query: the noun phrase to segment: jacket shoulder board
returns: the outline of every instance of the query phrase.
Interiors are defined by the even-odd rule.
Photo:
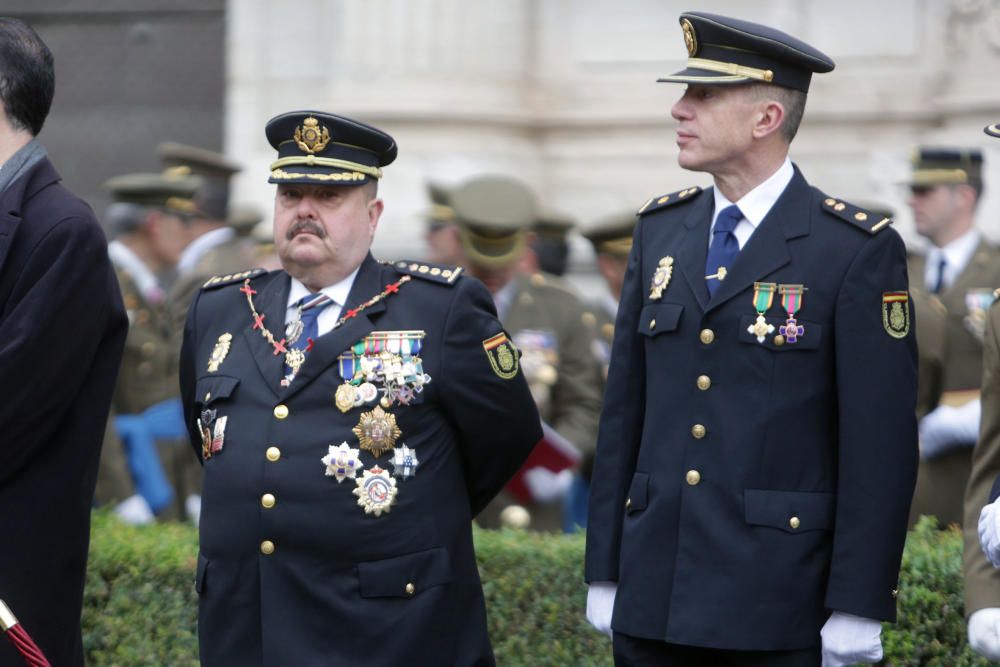
[[[405,260],[400,260],[392,263],[393,268],[399,273],[437,283],[450,285],[455,283],[461,276],[463,272],[462,267],[449,266],[430,263]]]
[[[240,282],[242,282],[247,279],[253,279],[268,273],[266,269],[259,268],[231,274],[218,275],[211,278],[202,285],[202,289],[212,289]]]
[[[694,186],[682,190],[649,199],[637,212],[638,215],[644,215],[660,209],[693,199],[693,196],[701,192],[702,188]]]
[[[822,209],[841,220],[845,221],[866,232],[873,235],[893,224],[893,218],[876,215],[866,210],[839,199],[827,197],[822,200]]]

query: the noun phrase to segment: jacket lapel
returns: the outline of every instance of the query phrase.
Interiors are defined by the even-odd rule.
[[[256,310],[263,318],[263,326],[269,330],[277,341],[284,340],[285,320],[290,282],[288,275],[282,272],[260,289],[253,297]],[[275,348],[262,336],[260,328],[254,328],[255,324],[248,305],[245,305],[247,324],[243,331],[246,340],[258,369],[265,381],[265,385],[271,389],[275,396],[279,395],[280,384],[284,371],[284,356],[281,352],[275,353]],[[245,299],[245,294],[240,294],[240,299]]]
[[[333,330],[319,337],[306,357],[305,361],[290,386],[286,388],[280,388],[282,400],[286,399],[308,385],[337,361],[339,355],[374,329],[374,321],[386,308],[384,299],[369,306]],[[382,292],[385,288],[381,277],[382,271],[380,265],[369,254],[363,262],[349,294],[347,302],[341,310],[340,318],[347,316],[350,312]]]
[[[686,229],[677,249],[679,267],[703,311],[707,307],[710,297],[705,278],[705,267],[707,255],[709,231],[714,211],[714,197],[710,188],[704,192],[689,210],[683,223]]]
[[[796,166],[792,180],[753,233],[738,256],[726,278],[722,283],[709,303],[707,310],[711,311],[752,287],[753,283],[762,279],[791,261],[791,255],[787,246],[790,239],[808,234],[812,212],[811,201],[811,190]]]
[[[47,158],[43,158],[29,169],[27,173],[16,179],[0,195],[0,270],[4,266],[6,258],[22,219],[21,212],[24,202],[44,187],[59,181],[60,177],[54,166]]]

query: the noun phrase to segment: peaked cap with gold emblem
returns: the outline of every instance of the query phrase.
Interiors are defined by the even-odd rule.
[[[582,234],[593,245],[595,253],[602,254],[608,254],[620,257],[627,257],[631,251],[633,234],[637,219],[636,212],[631,209],[601,218],[585,229]]]
[[[103,187],[110,192],[113,201],[162,209],[166,212],[186,218],[201,214],[194,198],[204,182],[200,176],[166,173],[161,174],[151,173],[134,173],[113,177],[104,183]]]
[[[909,182],[910,188],[924,188],[939,185],[955,185],[964,184],[977,185],[982,183],[983,152],[976,148],[940,147],[925,147],[916,148],[911,156],[912,174]]]
[[[538,217],[538,205],[534,194],[527,185],[511,177],[496,175],[487,175],[475,178],[460,185],[449,193],[449,202],[455,213],[464,250],[469,260],[478,266],[491,267],[505,266],[517,261],[525,244],[527,231]]]
[[[303,183],[323,185],[360,185],[382,176],[381,168],[393,162],[397,155],[397,146],[393,138],[385,132],[356,120],[319,111],[293,111],[272,118],[266,125],[266,138],[278,152],[278,159],[270,165],[270,183]]]
[[[657,81],[710,85],[764,82],[808,93],[812,73],[825,73],[833,70],[835,65],[832,59],[808,44],[781,31],[759,24],[719,15],[699,12],[684,12],[679,18],[689,57],[686,68]]]

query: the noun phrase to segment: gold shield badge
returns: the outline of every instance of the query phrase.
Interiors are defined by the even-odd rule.
[[[665,256],[659,260],[658,265],[652,277],[649,298],[652,300],[657,300],[661,298],[663,292],[669,284],[672,277],[674,259],[670,256]]]
[[[310,116],[304,120],[302,126],[296,127],[294,137],[296,143],[300,149],[308,153],[313,154],[321,151],[326,147],[330,140],[329,130],[325,126],[321,126],[316,118]]]
[[[891,337],[899,339],[906,337],[910,329],[910,317],[908,305],[908,292],[902,291],[900,292],[889,292],[883,293],[882,304],[882,316],[884,329]]]
[[[228,332],[219,336],[210,357],[207,368],[208,372],[217,372],[221,364],[228,354],[231,345],[232,335]]]
[[[482,342],[483,346],[492,368],[496,375],[504,379],[510,379],[516,376],[518,372],[518,353],[512,342],[508,339],[505,333],[502,332]]]

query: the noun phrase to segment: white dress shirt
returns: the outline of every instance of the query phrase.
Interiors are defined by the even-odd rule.
[[[973,228],[964,234],[942,247],[931,247],[926,256],[924,282],[930,290],[937,283],[940,260],[944,258],[946,263],[941,286],[942,291],[949,288],[964,269],[973,256],[981,238],[980,234],[977,229]]]
[[[345,304],[360,267],[341,281],[333,285],[323,288],[319,291],[329,296],[333,303],[321,310],[317,318],[318,337],[331,331],[339,318],[342,309]],[[291,278],[291,285],[286,309],[285,324],[288,324],[297,318],[298,310],[298,303],[302,298],[314,294],[306,286],[295,278]]]
[[[744,216],[733,231],[741,251],[752,234],[769,212],[774,204],[784,191],[794,176],[794,170],[790,159],[786,156],[785,160],[774,174],[746,194],[736,204]],[[711,244],[716,219],[721,211],[734,203],[728,200],[716,186],[714,192],[715,210],[709,235],[709,243]]]
[[[131,249],[119,240],[113,240],[108,245],[108,255],[113,265],[117,268],[130,274],[140,292],[148,303],[157,304],[162,302],[165,295],[157,277]]]
[[[190,243],[183,251],[176,267],[178,274],[184,274],[193,270],[204,256],[211,250],[235,237],[235,230],[229,227],[222,227],[203,234]]]

